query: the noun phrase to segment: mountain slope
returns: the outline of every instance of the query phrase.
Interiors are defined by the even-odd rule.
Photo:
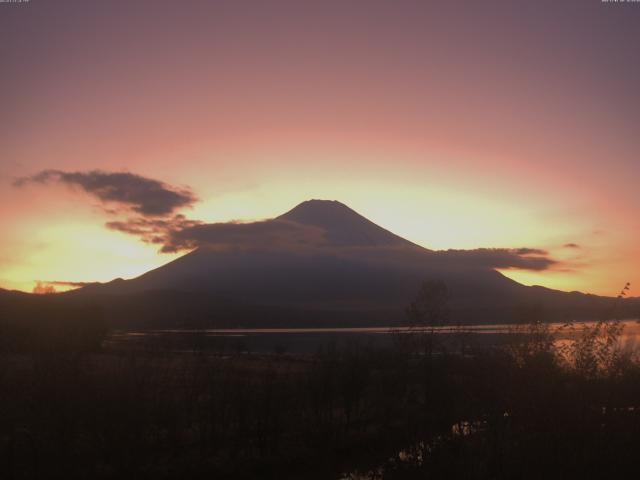
[[[453,321],[487,323],[517,320],[515,312],[527,305],[541,305],[550,319],[587,318],[595,316],[610,304],[611,299],[523,286],[491,269],[475,266],[464,259],[443,255],[418,246],[376,225],[339,202],[312,200],[303,203],[274,220],[312,227],[322,232],[323,242],[293,249],[282,242],[270,243],[270,237],[257,238],[249,243],[252,247],[232,245],[228,248],[201,247],[163,266],[131,280],[115,280],[106,284],[90,286],[64,295],[74,301],[89,301],[101,304],[120,326],[180,326],[192,324],[214,326],[286,326],[376,324],[404,323],[406,307],[425,280],[435,279],[444,281],[448,285]]]

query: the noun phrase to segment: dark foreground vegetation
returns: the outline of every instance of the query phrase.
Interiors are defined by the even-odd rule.
[[[153,351],[3,353],[0,366],[0,467],[3,478],[196,478],[214,474],[216,478],[339,478],[341,472],[374,471],[386,478],[616,478],[635,466],[640,439],[640,368],[631,356],[586,339],[576,349],[571,363],[537,331],[504,348],[454,354],[409,351],[404,338],[395,349],[380,351],[356,344],[337,352],[331,348],[308,357],[289,358],[285,355],[220,357],[205,353],[171,354]]]
[[[640,439],[640,364],[632,348],[619,344],[620,324],[610,320],[576,333],[577,342],[557,345],[545,325],[534,321],[512,334],[506,345],[478,348],[462,329],[444,345],[437,334],[399,334],[392,348],[380,349],[356,342],[338,349],[330,345],[313,355],[221,355],[196,348],[190,353],[172,353],[152,343],[145,348],[102,347],[103,327],[81,328],[76,320],[91,312],[66,312],[58,323],[40,332],[3,321],[5,339],[18,338],[21,342],[3,342],[0,357],[0,477],[4,479],[43,478],[205,478],[316,479],[361,478],[409,479],[416,478],[620,478],[635,470]]]

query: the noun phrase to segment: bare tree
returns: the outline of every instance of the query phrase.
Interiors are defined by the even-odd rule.
[[[435,347],[435,337],[438,327],[446,325],[449,320],[449,308],[448,306],[449,294],[448,288],[444,282],[440,280],[427,280],[421,286],[416,296],[407,309],[407,314],[410,324],[411,333],[417,334],[421,345],[426,355],[432,355]]]

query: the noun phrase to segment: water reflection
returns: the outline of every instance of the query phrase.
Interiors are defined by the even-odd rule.
[[[129,337],[171,335],[193,335],[223,337],[241,337],[255,335],[346,334],[375,334],[382,335],[420,333],[430,332],[438,334],[454,334],[458,333],[485,334],[503,334],[522,333],[522,324],[484,324],[482,325],[448,326],[434,327],[419,327],[405,326],[391,327],[387,326],[377,327],[287,328],[247,328],[225,329],[167,329],[136,331],[124,331],[116,332],[114,336]],[[566,323],[549,323],[549,331],[561,342],[573,339],[585,329],[593,327],[597,322],[574,322],[569,329]],[[636,341],[640,335],[640,322],[636,320],[621,320],[623,329],[621,340],[626,341]]]
[[[128,348],[153,347],[173,351],[187,352],[204,350],[225,353],[239,352],[269,354],[282,353],[305,354],[313,353],[330,345],[340,347],[355,341],[383,348],[392,346],[406,335],[424,332],[431,332],[453,339],[457,336],[479,347],[501,344],[513,334],[527,334],[525,326],[513,324],[483,324],[485,325],[451,326],[428,328],[420,328],[407,326],[393,327],[297,328],[180,329],[166,329],[139,331],[119,331],[112,334],[109,341],[111,345]],[[575,322],[568,329],[566,324],[556,323],[549,324],[549,330],[555,338],[556,346],[567,346],[586,328],[594,326],[596,322]],[[621,343],[629,348],[637,343],[640,335],[640,323],[634,320],[626,320],[622,322],[624,328],[620,339]]]

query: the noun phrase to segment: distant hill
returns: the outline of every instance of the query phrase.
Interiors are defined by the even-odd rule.
[[[60,302],[97,304],[102,307],[108,320],[119,327],[194,327],[360,325],[400,324],[406,322],[405,309],[424,280],[442,280],[449,288],[452,321],[474,323],[512,322],[521,320],[525,311],[533,306],[539,307],[547,320],[588,319],[603,315],[611,308],[613,299],[574,292],[568,293],[537,287],[526,287],[489,268],[479,266],[461,257],[444,255],[418,246],[375,224],[337,201],[311,200],[301,204],[262,227],[247,241],[235,238],[223,247],[213,235],[211,247],[201,247],[163,266],[130,280],[118,279],[105,284],[96,284],[56,296]],[[312,228],[318,237],[307,243],[290,243],[272,234],[283,224],[287,224],[286,235],[296,226]]]

